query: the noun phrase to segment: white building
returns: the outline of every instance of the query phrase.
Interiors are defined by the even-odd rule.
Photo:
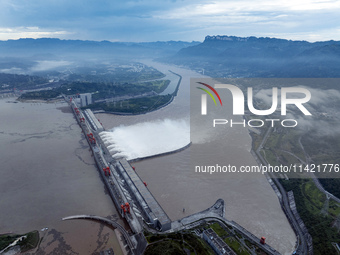
[[[84,94],[80,94],[80,101],[81,107],[82,107],[92,104],[92,94],[90,93],[86,93]]]

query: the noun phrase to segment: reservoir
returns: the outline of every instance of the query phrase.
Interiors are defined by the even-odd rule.
[[[41,233],[45,238],[37,254],[49,254],[57,251],[63,254],[90,254],[114,246],[116,254],[121,254],[116,236],[113,231],[97,223],[86,221],[61,221],[62,217],[80,214],[92,214],[118,220],[117,212],[110,198],[105,192],[104,185],[96,168],[87,143],[67,104],[63,103],[11,103],[14,99],[0,99],[1,174],[0,183],[0,233],[10,232],[24,233],[37,229],[49,228]],[[238,176],[229,177],[223,174],[208,175],[195,173],[190,170],[190,158],[192,152],[209,162],[210,155],[200,148],[202,144],[209,148],[210,154],[215,154],[232,165],[252,165],[256,163],[250,152],[251,140],[247,129],[233,129],[219,141],[214,137],[206,137],[202,140],[194,140],[189,148],[180,152],[133,163],[139,176],[148,184],[148,188],[172,220],[176,220],[209,207],[220,197],[226,202],[226,219],[235,221],[258,237],[265,236],[268,244],[283,254],[291,254],[294,249],[296,238],[282,210],[276,195],[263,175],[252,175],[249,179]],[[136,151],[137,144],[146,151],[149,147],[157,148],[157,146],[167,147],[176,142],[159,133],[150,131],[151,127],[158,131],[165,125],[177,125],[180,139],[188,139],[189,107],[189,90],[190,78],[201,76],[191,70],[150,62],[144,62],[167,74],[171,71],[183,76],[179,92],[171,104],[157,111],[137,116],[119,116],[108,114],[95,114],[107,130],[118,131],[123,138],[117,144],[122,154]],[[172,75],[171,80],[176,83],[176,76]],[[223,154],[219,153],[223,147]]]
[[[0,132],[1,142],[0,149],[1,153],[0,162],[0,233],[6,233],[10,232],[22,234],[35,230],[47,229],[39,232],[44,239],[39,250],[36,254],[90,254],[113,247],[116,254],[122,254],[114,231],[98,223],[83,220],[61,221],[63,217],[80,214],[91,214],[118,219],[117,212],[109,196],[105,192],[104,186],[96,167],[88,145],[68,105],[64,102],[50,103],[13,103],[16,98],[1,98],[0,103]]]
[[[186,150],[173,154],[153,158],[132,163],[140,177],[148,184],[148,188],[172,220],[176,220],[193,213],[201,211],[212,205],[217,199],[221,198],[225,201],[226,209],[225,218],[235,221],[258,237],[265,236],[268,244],[283,254],[291,254],[294,250],[296,237],[281,207],[277,197],[264,175],[260,174],[251,174],[246,177],[234,175],[230,177],[222,173],[212,175],[198,174],[190,170],[190,159],[193,152],[208,163],[212,154],[217,155],[220,160],[236,166],[257,164],[250,152],[251,146],[251,139],[246,128],[242,129],[229,129],[221,139],[213,136],[206,137],[198,135],[199,139],[192,140],[192,145]],[[159,130],[167,130],[166,126],[175,123],[189,122],[190,99],[189,90],[190,78],[198,78],[203,77],[191,70],[152,62],[143,62],[167,74],[171,71],[182,76],[182,81],[178,94],[171,104],[157,111],[135,116],[120,116],[108,114],[96,114],[106,129],[111,130],[113,134],[119,133],[119,138],[114,138],[111,142],[112,148],[118,148],[119,155],[137,156],[128,154],[132,151],[138,151],[140,145],[144,149],[171,146],[174,139],[167,139],[168,135],[165,132],[163,137],[159,134]],[[178,136],[187,139],[188,133],[184,124],[182,132],[178,131]],[[200,150],[203,143],[206,150]],[[136,126],[142,127],[136,130]],[[208,148],[209,154],[205,154]]]

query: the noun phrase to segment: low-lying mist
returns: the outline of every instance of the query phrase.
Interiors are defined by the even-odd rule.
[[[294,106],[288,106],[287,118],[294,119],[298,120],[298,130],[303,133],[307,133],[311,134],[311,131],[313,131],[313,135],[324,136],[340,135],[340,128],[338,124],[340,120],[339,115],[339,111],[340,103],[339,105],[340,91],[333,89],[328,89],[316,88],[304,87],[309,90],[311,94],[311,98],[309,102],[305,103],[305,107],[311,112],[312,116],[305,116]],[[268,110],[272,102],[272,91],[269,89],[265,89],[259,91],[255,96],[255,98],[261,101],[268,106],[267,108]],[[281,101],[280,96],[278,98],[279,103]]]

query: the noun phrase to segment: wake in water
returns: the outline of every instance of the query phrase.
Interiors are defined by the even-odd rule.
[[[140,123],[130,126],[120,126],[115,128],[110,131],[104,131],[99,134],[110,152],[115,158],[124,157],[128,160],[150,156],[162,153],[170,152],[182,148],[190,143],[190,134],[189,121],[183,120],[177,120],[166,119],[158,121]]]

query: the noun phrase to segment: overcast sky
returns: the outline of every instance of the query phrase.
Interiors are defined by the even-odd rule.
[[[0,0],[0,40],[27,38],[51,37],[65,39],[100,40],[138,42],[175,40],[192,41],[203,41],[206,35],[224,35],[268,37],[274,37],[298,40],[316,41],[327,40],[340,40],[340,1],[328,0],[232,0],[217,1],[201,0],[53,0]]]

